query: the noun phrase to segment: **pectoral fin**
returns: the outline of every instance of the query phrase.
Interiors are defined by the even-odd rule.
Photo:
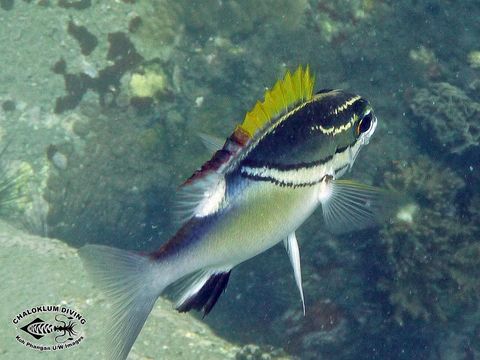
[[[284,244],[291,263],[293,268],[295,280],[300,293],[301,298],[302,302],[304,315],[305,315],[305,305],[302,284],[301,269],[300,254],[298,244],[295,233],[293,232],[284,240]]]
[[[327,226],[333,233],[343,233],[375,226],[386,217],[388,212],[387,205],[388,192],[382,189],[348,180],[330,180],[325,186],[325,190],[320,197],[324,218]]]

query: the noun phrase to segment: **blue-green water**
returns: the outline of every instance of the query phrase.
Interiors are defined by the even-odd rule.
[[[211,156],[198,139],[199,132],[226,138],[264,92],[289,69],[293,70],[300,64],[309,64],[316,77],[315,89],[342,88],[362,95],[372,103],[380,123],[370,144],[361,153],[348,177],[403,193],[405,200],[387,221],[372,229],[336,236],[326,231],[320,211],[314,214],[296,233],[300,243],[306,305],[305,318],[285,250],[280,245],[235,268],[228,287],[211,314],[203,320],[218,336],[240,346],[252,343],[272,352],[272,358],[283,356],[304,359],[475,359],[480,356],[479,304],[480,226],[479,162],[480,128],[480,2],[355,0],[338,2],[317,0],[243,1],[29,1],[0,1],[0,136],[3,168],[14,173],[18,168],[29,176],[28,184],[22,183],[22,200],[0,212],[8,222],[39,235],[57,238],[75,248],[87,243],[99,243],[132,250],[148,251],[155,250],[177,230],[173,211],[176,187]],[[23,286],[30,289],[50,287],[49,281],[31,283],[23,271],[13,292],[26,305]],[[54,291],[45,303],[63,301]],[[2,319],[14,337],[9,314]],[[10,344],[0,346],[5,356],[11,356]],[[160,335],[152,340],[159,348],[165,345]],[[89,347],[88,336],[76,356]],[[190,357],[179,351],[175,358]],[[13,275],[16,269],[1,269]]]

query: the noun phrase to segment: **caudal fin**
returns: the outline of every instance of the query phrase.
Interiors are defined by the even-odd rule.
[[[114,306],[110,324],[108,324],[107,354],[111,359],[117,360],[126,358],[153,307],[156,300],[167,284],[161,283],[161,277],[157,277],[159,265],[147,257],[131,252],[105,246],[95,245],[86,245],[79,250],[79,254],[87,270],[92,276],[96,284],[101,286]]]

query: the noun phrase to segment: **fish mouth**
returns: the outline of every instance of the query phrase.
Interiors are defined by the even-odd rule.
[[[356,159],[360,151],[361,147],[365,145],[362,141],[355,149],[352,147],[349,148],[349,159],[350,159],[348,168],[349,172],[351,170]]]

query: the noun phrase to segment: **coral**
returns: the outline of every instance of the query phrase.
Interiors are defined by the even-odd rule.
[[[352,1],[344,3],[320,0],[310,0],[309,3],[310,6],[308,26],[312,26],[320,35],[322,39],[333,44],[345,41],[351,34],[360,22],[368,22],[369,19],[387,8],[386,4],[373,0]]]
[[[476,69],[480,68],[480,51],[478,50],[474,51],[471,51],[468,55],[468,61],[471,67]]]
[[[399,216],[381,230],[380,241],[383,246],[388,272],[378,283],[379,288],[387,293],[390,302],[394,309],[394,317],[401,325],[407,317],[428,321],[437,319],[448,320],[455,316],[459,311],[463,311],[480,298],[480,245],[477,240],[478,236],[478,224],[474,224],[476,216],[464,216],[457,201],[464,184],[463,180],[450,170],[434,163],[428,157],[422,156],[413,162],[395,164],[392,170],[385,173],[385,182],[389,187],[406,194],[411,198],[410,208],[416,209],[406,221],[404,216]]]
[[[428,136],[432,136],[435,142],[449,153],[456,154],[462,154],[469,149],[480,145],[480,123],[477,121],[480,116],[480,104],[471,99],[464,91],[448,83],[441,82],[431,84],[429,88],[420,89],[415,92],[411,106],[413,113],[420,118],[420,125]]]
[[[426,79],[431,80],[440,78],[443,72],[443,70],[439,60],[433,50],[422,45],[410,50],[409,57]]]
[[[421,63],[425,65],[428,65],[432,63],[438,62],[438,61],[435,54],[432,50],[425,47],[425,46],[422,45],[415,49],[410,50],[409,55],[410,59],[414,61],[415,62]]]
[[[163,73],[150,70],[146,70],[143,74],[137,73],[132,74],[131,79],[129,84],[132,96],[137,97],[153,97],[159,94],[164,92],[166,88],[166,81],[165,76]]]

